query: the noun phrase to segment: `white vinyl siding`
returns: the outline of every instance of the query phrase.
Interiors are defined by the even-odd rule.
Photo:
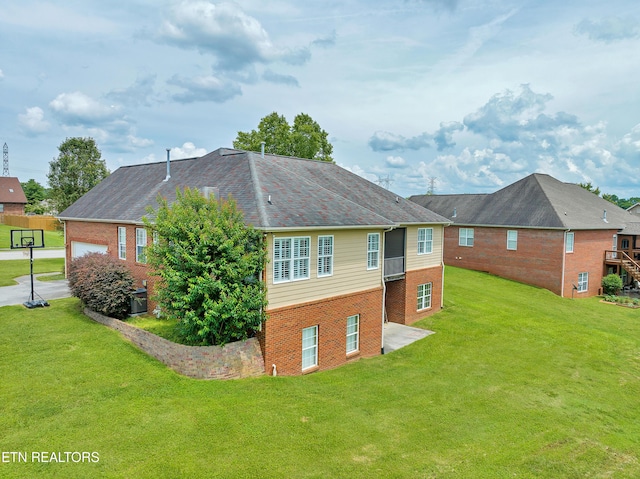
[[[146,255],[147,237],[147,233],[146,229],[142,228],[136,228],[136,262],[142,263],[146,263]]]
[[[359,315],[354,315],[347,318],[346,343],[346,353],[349,354],[358,351],[359,347]]]
[[[310,237],[297,237],[293,238],[278,238],[274,239],[273,265],[273,275],[274,283],[281,282],[309,279],[310,241]]]
[[[311,254],[310,263],[316,267],[311,268],[309,280],[297,281],[282,281],[277,279],[278,269],[275,264],[275,249],[279,248],[277,243],[278,237],[272,234],[268,235],[267,247],[270,261],[266,268],[267,294],[270,309],[297,304],[304,301],[313,301],[336,296],[374,289],[380,287],[380,269],[374,270],[367,270],[367,256],[364,251],[366,247],[367,235],[372,230],[344,230],[346,231],[319,232],[319,236],[333,236],[333,246],[332,275],[321,277],[317,275],[318,253],[317,243],[319,237],[311,234]],[[431,259],[432,255],[419,256],[414,253],[412,259],[427,258]],[[303,236],[302,232],[291,232],[290,236]],[[416,235],[413,239],[415,253],[415,241]]]
[[[118,257],[122,260],[126,260],[126,227],[118,227]]]
[[[302,330],[302,371],[318,365],[318,326],[311,326],[313,327],[306,328]]]
[[[565,247],[565,252],[568,253],[573,253],[574,251],[574,233],[572,232],[567,232],[566,234]]]
[[[369,233],[367,237],[367,270],[375,269],[379,268],[380,237],[380,233]]]
[[[587,292],[588,290],[588,272],[582,272],[584,273],[579,273],[578,278],[578,284],[577,291],[580,292]]]
[[[433,252],[433,228],[418,228],[418,240],[417,244],[418,254],[429,254]]]
[[[432,283],[427,283],[425,284],[418,285],[417,300],[417,311],[427,309],[431,307]]]
[[[474,244],[474,228],[459,228],[459,246],[465,246],[472,247]]]
[[[428,228],[432,230],[432,254],[418,254],[418,226],[408,226],[406,236],[405,269],[409,271],[431,267],[440,267],[442,262],[444,231],[444,227],[440,225],[436,225]]]
[[[507,233],[507,249],[510,250],[517,250],[518,232],[515,230],[508,230]]]
[[[318,277],[331,276],[333,273],[333,252],[334,236],[318,236],[318,259],[317,263],[318,267],[317,271]]]

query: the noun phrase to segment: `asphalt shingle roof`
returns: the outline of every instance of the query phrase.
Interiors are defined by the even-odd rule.
[[[532,174],[492,194],[478,195],[423,195],[411,196],[411,200],[450,219],[456,224],[464,225],[570,229],[576,230],[605,229],[620,229],[629,228],[624,233],[638,228],[638,220],[625,210],[599,197],[576,184],[565,183],[545,174]]]
[[[158,194],[172,202],[176,196],[176,189],[214,187],[218,189],[221,199],[231,195],[243,212],[247,223],[266,230],[317,227],[385,227],[404,224],[449,223],[447,219],[376,185],[334,164],[288,157],[229,149],[219,149],[201,157],[170,161],[170,179],[166,182],[166,162],[121,167],[58,216],[62,219],[140,223],[149,206],[156,208]]]
[[[18,177],[0,177],[0,203],[10,203],[25,204],[28,202],[19,181]]]

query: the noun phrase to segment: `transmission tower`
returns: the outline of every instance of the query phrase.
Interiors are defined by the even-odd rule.
[[[383,187],[388,190],[392,181],[389,175],[385,176],[387,177],[382,177],[378,176],[378,179],[377,184]]]
[[[429,180],[429,188],[427,194],[429,195],[433,195],[435,191],[435,183],[437,179],[436,177],[430,177]]]
[[[8,147],[5,141],[3,148],[3,176],[7,177],[10,176],[9,170],[9,166]]]

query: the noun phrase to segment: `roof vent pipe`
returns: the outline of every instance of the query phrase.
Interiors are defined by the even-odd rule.
[[[162,181],[167,181],[171,178],[170,171],[170,148],[167,148],[166,150],[167,154],[166,167],[166,178]]]
[[[265,150],[265,141],[262,141],[261,144],[261,157],[264,158]]]
[[[606,208],[603,212],[603,218],[602,218],[604,222],[607,222],[607,211]]]
[[[455,218],[457,217],[457,208],[455,207],[454,206],[453,213],[452,217]]]

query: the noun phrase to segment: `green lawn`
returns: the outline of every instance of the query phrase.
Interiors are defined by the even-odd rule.
[[[27,451],[28,463],[0,462],[0,478],[53,477],[175,478],[179,477],[300,478],[640,478],[640,311],[599,303],[596,298],[581,300],[560,299],[549,292],[474,272],[446,268],[446,310],[418,324],[437,333],[391,354],[361,361],[330,371],[299,377],[268,377],[230,381],[199,381],[181,377],[122,339],[119,334],[83,317],[74,299],[52,301],[52,307],[27,311],[22,306],[0,307],[0,451]],[[98,463],[33,463],[30,454],[41,451],[98,452]]]
[[[44,242],[46,248],[60,248],[64,247],[64,236],[62,231],[44,231]],[[10,231],[16,229],[24,229],[18,227],[0,224],[0,250],[6,249],[10,249],[11,244]]]
[[[21,259],[19,260],[4,260],[0,261],[0,286],[9,286],[17,284],[13,278],[30,274],[30,259]],[[56,276],[56,279],[64,279],[62,273],[64,270],[64,258],[35,258],[33,265],[34,273],[61,272],[61,276]],[[48,277],[47,280],[53,279]]]

